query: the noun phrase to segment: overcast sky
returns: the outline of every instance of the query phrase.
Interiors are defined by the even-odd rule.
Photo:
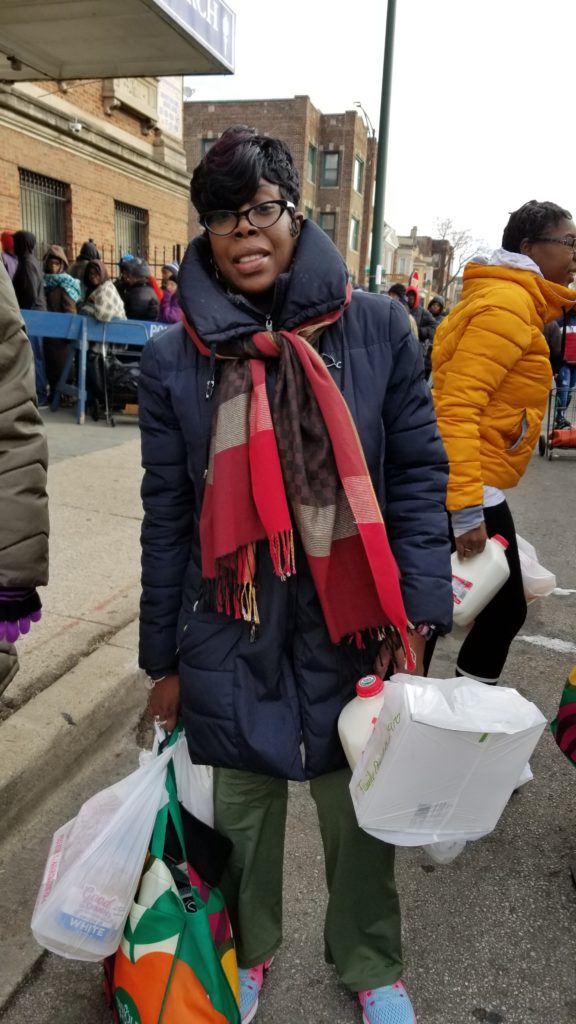
[[[576,62],[573,56],[576,16],[573,3],[556,0],[485,0],[397,0],[395,49],[385,217],[401,235],[417,225],[420,234],[434,234],[437,220],[450,217],[458,228],[469,228],[474,237],[498,246],[508,213],[529,199],[549,199],[576,212],[576,176],[570,164],[572,149],[571,112],[576,84]],[[378,130],[386,13],[385,0],[357,0],[347,3],[325,0],[294,0],[263,4],[255,0],[227,0],[237,15],[236,75],[227,77],[196,77],[185,80],[198,100],[277,98],[306,94],[323,113],[342,112],[360,100]]]

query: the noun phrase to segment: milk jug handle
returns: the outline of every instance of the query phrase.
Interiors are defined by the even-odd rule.
[[[490,538],[497,543],[506,551],[509,546],[509,541],[500,534],[495,534]]]

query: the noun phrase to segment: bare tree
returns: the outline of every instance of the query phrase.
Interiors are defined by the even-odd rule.
[[[477,255],[487,255],[491,250],[485,240],[473,238],[469,229],[458,229],[450,218],[436,221],[437,238],[447,240],[452,248],[452,259],[446,263],[442,291],[447,297],[451,286],[456,279],[461,276],[465,264]]]

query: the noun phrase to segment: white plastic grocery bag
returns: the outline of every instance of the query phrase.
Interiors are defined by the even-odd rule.
[[[209,766],[193,764],[191,760],[185,735],[182,731],[173,747],[173,762],[177,789],[178,799],[187,811],[212,828],[214,824],[213,778],[213,769]],[[156,738],[151,751],[141,751],[140,756],[140,765],[145,764],[148,759],[156,756],[160,743],[165,740],[167,735],[161,727],[156,725]]]
[[[39,944],[63,957],[89,961],[99,961],[115,951],[119,944],[142,871],[157,813],[167,798],[165,787],[166,768],[176,749],[170,745],[160,755],[147,757],[135,772],[86,801],[76,817],[60,828],[54,835],[32,918],[32,931]]]
[[[529,603],[538,598],[550,595],[556,587],[556,576],[539,564],[535,548],[520,536],[516,534],[525,596]]]
[[[479,839],[493,830],[547,722],[537,707],[511,688],[488,686],[463,677],[445,680],[427,679],[400,673],[386,683],[384,703],[376,726],[352,777],[350,788],[358,822],[365,831],[387,842],[404,846],[426,845],[437,842]]]

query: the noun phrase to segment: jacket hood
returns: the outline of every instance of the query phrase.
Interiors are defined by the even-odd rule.
[[[47,261],[51,258],[55,258],[61,261],[63,265],[62,271],[66,271],[68,268],[68,260],[62,247],[58,245],[51,245],[45,254],[43,264],[45,272],[47,268]]]
[[[87,264],[84,272],[83,279],[85,285],[89,287],[88,273],[91,268],[96,267],[100,275],[101,279],[100,283],[103,283],[109,279],[109,273],[106,266],[102,260],[98,259],[92,259]]]
[[[147,283],[150,276],[150,268],[146,261],[138,257],[133,257],[132,259],[128,260],[124,257],[121,266],[121,268],[133,277],[140,279],[140,283]]]
[[[0,233],[0,243],[1,241],[3,251],[9,254],[14,255],[14,236],[13,232],[7,230]]]
[[[463,278],[464,282],[462,299],[467,298],[488,280],[502,280],[516,283],[525,289],[532,298],[537,312],[544,323],[557,318],[576,305],[576,292],[568,288],[545,279],[537,268],[538,272],[527,269],[519,269],[508,264],[495,265],[480,263],[470,263],[465,268]]]
[[[31,232],[22,230],[14,233],[14,254],[19,257],[23,257],[34,252],[36,241],[36,236]]]
[[[91,239],[85,242],[84,242],[80,250],[79,259],[99,260],[100,254],[94,242]]]
[[[275,330],[291,330],[313,319],[338,309],[345,304],[348,276],[346,267],[339,252],[323,230],[307,219],[303,225],[293,261],[288,271],[278,277],[269,316]],[[179,299],[185,316],[206,345],[217,344],[262,330],[266,322],[266,314],[252,305],[247,297],[225,290],[216,278],[212,264],[210,244],[205,236],[200,236],[189,244],[180,269],[179,278]]]
[[[413,308],[417,308],[419,306],[420,302],[419,290],[415,285],[411,285],[406,288],[406,298],[411,292],[415,297],[415,303]]]

